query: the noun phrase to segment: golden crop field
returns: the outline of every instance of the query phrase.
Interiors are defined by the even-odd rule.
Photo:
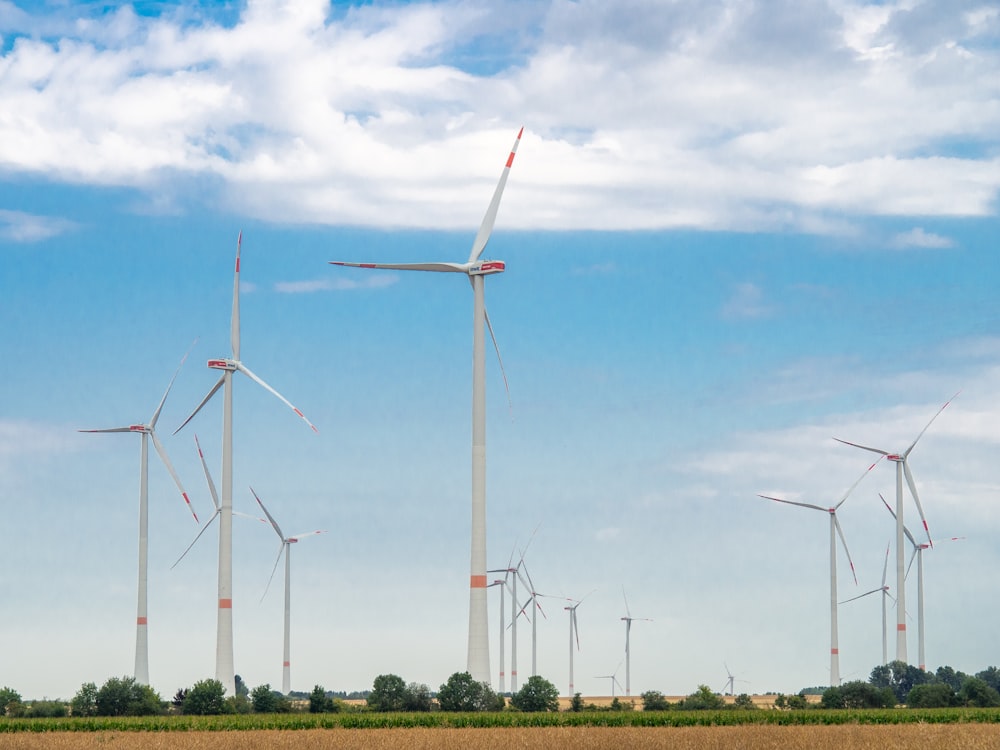
[[[297,750],[389,750],[394,748],[492,750],[543,748],[547,750],[594,750],[619,747],[640,750],[844,750],[912,750],[915,746],[942,750],[985,750],[1000,747],[1000,724],[960,724],[838,725],[784,726],[752,725],[709,727],[606,728],[602,727],[485,728],[350,729],[163,732],[57,732],[0,734],[1,750],[225,750],[258,750],[287,748]]]

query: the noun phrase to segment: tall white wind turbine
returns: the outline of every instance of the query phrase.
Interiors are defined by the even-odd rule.
[[[507,626],[505,619],[505,602],[504,593],[507,586],[507,582],[505,578],[495,580],[486,587],[491,588],[495,586],[499,586],[500,596],[499,619],[499,661],[500,665],[499,676],[499,686],[498,695],[505,695],[506,691],[505,682],[505,648],[504,650],[506,631]],[[516,611],[516,601],[512,605],[512,610]]]
[[[907,577],[914,560],[917,560],[918,624],[918,665],[921,670],[926,670],[924,631],[924,604],[923,581],[923,551],[931,547],[930,543],[917,543],[909,529],[904,524],[904,533],[914,549],[906,569]],[[880,493],[880,498],[887,509],[895,519],[895,512]],[[959,541],[965,537],[950,537],[945,541]]]
[[[623,596],[626,608],[626,616],[620,619],[626,623],[625,658],[626,674],[625,691],[626,697],[631,696],[630,689],[630,630],[633,621],[644,621],[651,622],[651,618],[635,618],[631,616],[626,594],[623,586]]]
[[[196,521],[197,517],[186,492],[164,449],[155,432],[155,427],[167,397],[177,376],[187,357],[187,352],[182,359],[148,424],[136,424],[116,428],[79,430],[86,433],[135,433],[141,435],[139,513],[138,573],[138,586],[134,675],[136,682],[143,685],[149,685],[148,646],[148,605],[147,600],[148,570],[148,439],[152,440],[155,449]]]
[[[834,438],[839,442],[881,455],[896,464],[896,524],[897,620],[896,660],[908,663],[907,657],[905,595],[904,543],[903,486],[904,475],[922,521],[929,543],[933,546],[928,527],[908,463],[908,457],[917,443],[930,426],[959,393],[955,393],[935,414],[903,453],[892,453],[883,449],[865,446],[860,444]]]
[[[275,520],[254,490],[250,488],[254,497],[281,541],[281,547],[265,592],[265,596],[283,555],[285,559],[284,604],[283,668],[282,679],[282,692],[286,697],[290,691],[290,546],[304,538],[325,533],[323,529],[289,536],[285,536]]]
[[[467,275],[472,286],[474,298],[473,325],[472,447],[471,532],[469,622],[467,657],[467,670],[476,681],[489,683],[490,679],[486,588],[487,584],[486,540],[486,449],[485,408],[485,329],[489,328],[496,349],[496,341],[484,302],[484,276],[505,271],[504,261],[480,259],[491,236],[502,194],[523,132],[522,127],[512,147],[490,203],[474,241],[466,263],[441,262],[385,264],[332,261],[332,265],[379,269],[459,273]]]
[[[279,393],[250,370],[240,359],[239,279],[242,232],[238,237],[235,265],[231,325],[231,358],[212,359],[207,362],[209,368],[223,371],[220,378],[186,420],[176,429],[174,434],[184,428],[221,387],[223,391],[223,425],[221,501],[219,539],[217,632],[216,676],[230,695],[235,695],[235,679],[233,633],[232,545],[233,433],[232,415],[233,403],[233,374],[239,371],[270,392],[289,407],[315,431],[315,427],[301,412]]]
[[[587,597],[586,596],[583,599],[579,600],[566,599],[569,601],[575,601],[575,603],[563,608],[570,613],[569,624],[569,691],[568,696],[572,698],[575,694],[574,677],[574,651],[573,646],[575,640],[576,648],[579,651],[579,642],[577,616],[577,609]]]
[[[834,506],[825,508],[814,504],[791,501],[765,495],[759,495],[759,497],[782,503],[813,509],[829,514],[830,522],[830,582],[831,630],[830,664],[831,686],[840,686],[837,596],[836,553],[836,539],[838,534],[845,551],[856,584],[857,580],[853,562],[850,556],[843,533],[836,515],[837,511],[865,476],[877,465],[877,461],[866,469]]]

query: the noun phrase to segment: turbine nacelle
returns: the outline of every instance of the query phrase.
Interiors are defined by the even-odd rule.
[[[885,458],[890,461],[898,462],[905,462],[905,457],[901,455],[897,454],[886,454]]]
[[[226,359],[214,359],[207,362],[207,366],[212,369],[231,371],[235,371],[239,368],[239,364],[236,360]]]
[[[143,433],[148,434],[152,432],[151,428],[147,425],[139,424],[137,425],[130,425],[128,429],[131,432]]]
[[[467,272],[471,276],[497,274],[505,271],[505,261],[491,260],[473,264],[469,267]]]

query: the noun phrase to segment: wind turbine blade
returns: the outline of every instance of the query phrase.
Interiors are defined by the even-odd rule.
[[[930,426],[951,402],[953,400],[962,392],[958,391],[943,405],[939,409],[903,454],[904,462],[917,443]]]
[[[913,478],[907,462],[904,458],[903,463],[903,467],[906,480],[918,510],[930,546],[933,547],[933,542],[930,535],[928,526],[920,501]]]
[[[579,603],[571,609],[571,622],[576,641],[578,652],[580,649],[576,608]]]
[[[261,500],[251,486],[250,490],[257,502],[265,514],[266,517],[282,542],[285,543],[286,539],[275,519],[271,515]]]
[[[171,567],[172,570],[179,563],[196,543],[201,536],[209,527],[222,510],[216,509],[209,521],[204,524],[192,542],[188,546],[182,554]]]
[[[904,581],[908,578],[909,573],[913,563],[919,550],[915,547],[911,554],[909,562],[907,565],[906,570],[904,574]]]
[[[150,421],[149,426],[151,429],[155,429],[158,418],[168,395],[180,371],[194,346],[199,339],[196,338],[185,354],[184,354],[167,387]]]
[[[832,514],[834,520],[834,524],[839,537],[848,559],[849,563],[856,586],[858,583],[854,564],[850,555],[843,532],[836,514]]]
[[[338,261],[330,261],[329,264],[340,266],[373,269],[416,271],[443,272],[468,273],[468,269],[466,264],[443,262],[402,263],[394,264],[362,263]]]
[[[508,401],[509,410],[512,415],[512,404],[509,386],[502,360],[500,352],[494,332],[488,313],[484,306],[484,311],[485,321],[493,343],[500,367],[503,380]]]
[[[882,459],[880,457],[868,467],[851,486],[836,505],[833,508],[838,509],[845,502],[848,497],[865,477]]]
[[[198,517],[182,484],[180,479],[171,463],[167,454],[162,444],[153,430],[150,430],[150,435],[155,449],[168,472],[174,481],[196,522],[198,522]]]
[[[96,429],[81,429],[76,431],[83,433],[125,433],[132,432],[131,427],[120,427],[116,428]]]
[[[758,494],[758,497],[782,503],[818,510],[824,512],[829,512],[829,508],[825,508],[814,504],[797,502],[760,494]]]
[[[629,622],[627,627],[630,627],[631,621],[631,615],[624,586],[622,586],[623,599],[625,603],[627,616]]]
[[[292,535],[287,538],[287,542],[297,542],[304,538],[311,536],[327,533],[326,530],[316,530]]]
[[[220,510],[221,506],[216,489],[208,468],[206,460],[202,451],[196,433],[194,437],[200,459],[209,489],[216,509]]]
[[[224,383],[225,375],[224,373],[212,388],[199,404],[177,429],[176,428],[172,434],[176,435],[182,428],[188,424],[201,409],[214,395]]]
[[[234,360],[239,360],[240,356],[240,325],[239,302],[239,286],[240,262],[242,235],[242,230],[240,230],[238,237],[234,276],[233,301],[231,320],[231,341],[232,355]]]
[[[479,259],[489,240],[494,226],[501,198],[523,131],[523,126],[519,132],[512,147],[496,188],[479,230],[474,240],[469,257],[469,262],[473,263]]]
[[[906,525],[904,523],[903,530],[905,535],[914,546],[914,547],[918,546],[914,538]],[[883,495],[879,492],[879,496],[883,503],[894,519],[896,518],[895,512],[885,499]]]
[[[849,599],[837,603],[842,604],[848,603],[867,596],[884,590],[883,588],[877,588],[860,595],[854,597]]]
[[[237,368],[246,375],[277,397],[297,414],[314,432],[318,432],[317,428],[308,420],[302,412],[272,387],[256,375],[242,363],[238,363]]]
[[[886,552],[883,571],[882,582],[882,588],[885,589],[886,587],[887,569],[889,558],[890,548],[890,544],[887,544]]]
[[[835,441],[851,446],[879,454],[883,456],[888,456],[889,452],[880,449],[874,448],[851,442],[839,439],[840,438],[833,438]]]
[[[256,521],[264,524],[269,525],[268,519],[263,518],[239,511],[233,510],[232,513],[235,516],[239,516],[247,519]]]
[[[275,574],[283,553],[285,553],[288,543],[283,540],[275,563],[261,599],[261,602],[265,598]]]

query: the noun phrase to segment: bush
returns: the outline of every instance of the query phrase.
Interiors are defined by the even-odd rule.
[[[949,707],[957,704],[957,696],[951,685],[945,682],[934,683],[917,685],[911,689],[907,697],[907,705],[912,708],[934,708]]]
[[[133,677],[127,676],[120,678],[110,677],[94,695],[94,711],[97,716],[132,716],[155,715],[162,713],[163,709],[160,697],[150,686],[137,684]],[[86,694],[80,695],[93,684],[89,683],[83,686],[77,695],[82,709],[86,710]]]
[[[1000,706],[1000,693],[981,678],[973,677],[965,680],[958,695],[959,700],[962,705],[978,707],[993,707]]]
[[[724,707],[725,703],[722,697],[716,694],[706,685],[700,685],[695,693],[691,694],[681,701],[678,707],[684,710],[718,710]]]
[[[456,672],[449,677],[448,681],[440,686],[437,697],[441,710],[459,712],[493,711],[502,710],[505,702],[503,697],[496,694],[488,684],[475,681],[469,672]]]
[[[425,684],[419,684],[412,681],[407,687],[404,696],[402,710],[412,712],[430,712],[432,700],[429,687]]]
[[[378,675],[374,681],[372,690],[367,697],[367,705],[370,710],[382,712],[401,711],[406,700],[407,688],[402,678],[393,674]]]
[[[24,707],[21,696],[17,691],[9,687],[4,687],[0,689],[0,716],[4,715],[14,717],[23,715]]]
[[[207,679],[198,682],[186,692],[183,704],[183,713],[191,715],[216,715],[226,713],[225,695],[225,688],[220,681],[213,679]]]
[[[58,701],[43,700],[32,702],[25,710],[23,716],[31,718],[54,718],[65,717],[67,714],[67,707],[65,703]]]
[[[640,694],[643,701],[643,711],[662,711],[670,709],[670,705],[661,692],[657,691],[647,691]]]
[[[280,692],[272,690],[270,684],[266,684],[254,688],[250,693],[250,699],[253,712],[258,713],[287,713],[291,711],[291,703]]]
[[[558,691],[552,683],[538,675],[530,677],[520,690],[511,697],[511,705],[519,710],[527,712],[558,711],[559,707],[558,698]]]
[[[744,710],[753,710],[757,708],[752,699],[747,693],[740,693],[735,699],[733,705],[733,709]]]
[[[315,685],[309,696],[309,713],[325,713],[338,711],[340,706],[334,701],[332,697],[327,696],[325,689],[319,685]]]
[[[97,715],[97,706],[96,702],[98,691],[96,684],[92,682],[88,682],[83,684],[72,700],[70,708],[73,716],[93,716]]]

